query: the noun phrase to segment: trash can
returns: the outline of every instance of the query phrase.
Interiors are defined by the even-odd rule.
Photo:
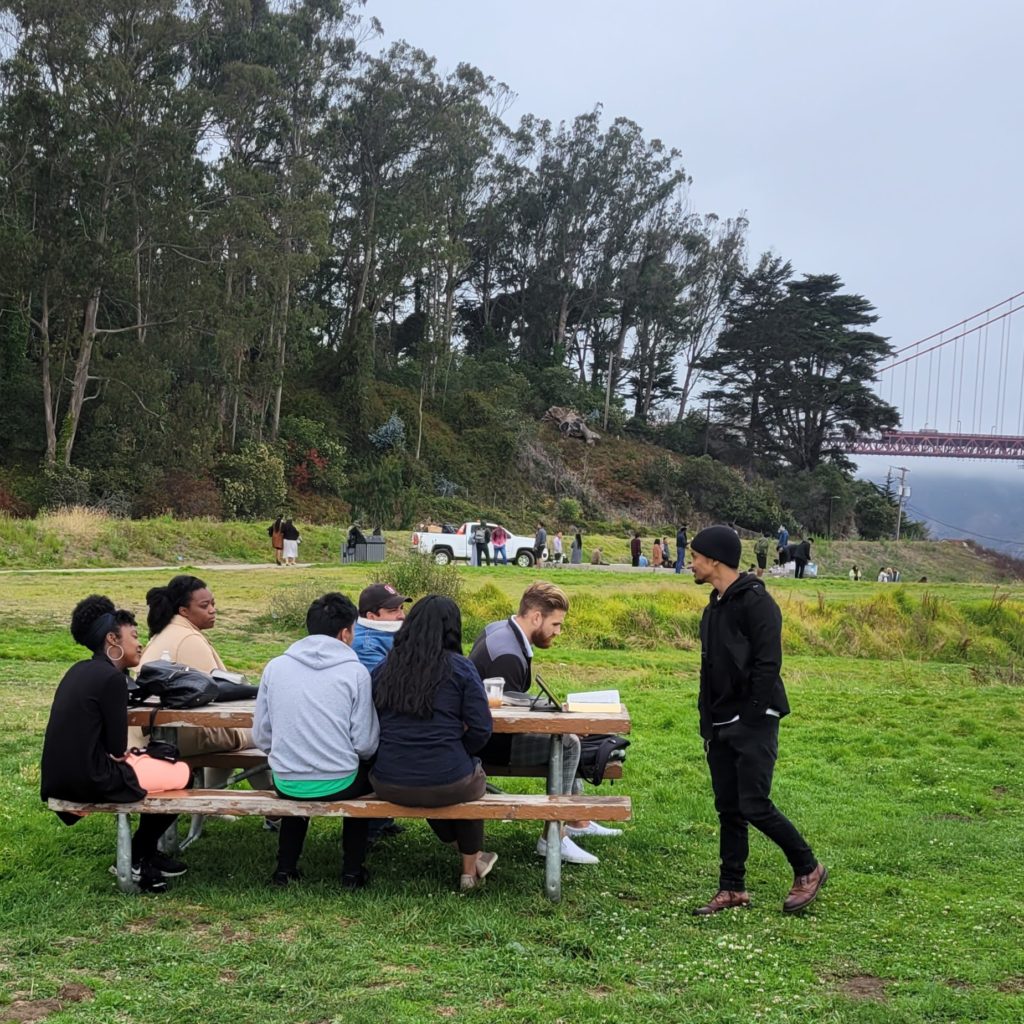
[[[343,544],[340,552],[341,562],[345,564],[361,562],[381,562],[385,561],[386,541],[384,537],[371,537],[356,541],[354,545]]]

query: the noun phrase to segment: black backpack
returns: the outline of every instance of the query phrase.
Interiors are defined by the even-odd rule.
[[[179,709],[193,708],[209,704],[218,698],[219,692],[218,684],[209,674],[175,662],[158,660],[145,665],[140,669],[135,687],[129,690],[129,704],[142,703],[152,697],[158,698],[161,707]]]
[[[598,785],[603,781],[606,765],[611,760],[622,762],[626,759],[625,749],[630,745],[630,741],[617,734],[594,734],[580,737],[581,745],[581,757],[577,772],[581,777],[594,785]]]

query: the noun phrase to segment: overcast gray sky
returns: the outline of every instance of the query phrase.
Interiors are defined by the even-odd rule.
[[[898,348],[1024,289],[1024,142],[1022,136],[1024,5],[1020,0],[802,2],[647,0],[514,0],[500,4],[483,0],[370,0],[367,10],[385,24],[385,44],[402,37],[437,57],[441,72],[467,60],[519,94],[508,119],[530,113],[559,122],[602,103],[607,117],[629,116],[650,135],[680,149],[693,182],[691,197],[695,212],[748,213],[751,256],[770,248],[792,262],[797,272],[835,272],[876,305],[881,317],[878,328]],[[990,465],[918,459],[908,463],[920,473],[1024,477],[1013,462]],[[1024,312],[1014,317],[1013,349],[1024,360]],[[1009,404],[1016,409],[1021,401],[1015,368]]]

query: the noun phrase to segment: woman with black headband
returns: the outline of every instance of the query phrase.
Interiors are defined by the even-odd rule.
[[[44,739],[41,766],[41,796],[44,801],[53,798],[90,803],[99,802],[132,803],[151,793],[187,787],[191,771],[184,762],[173,763],[127,753],[127,670],[138,665],[142,651],[133,613],[115,607],[108,598],[93,594],[77,604],[71,618],[71,633],[76,642],[93,652],[92,658],[75,663],[64,676],[56,690]],[[176,815],[142,815],[132,842],[133,879],[146,891],[165,891],[167,878],[184,874],[185,865],[159,852],[157,844],[164,831],[174,823]],[[81,815],[59,812],[59,817],[69,826],[80,820]]]

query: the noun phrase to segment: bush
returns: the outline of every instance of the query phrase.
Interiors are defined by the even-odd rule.
[[[559,500],[556,511],[558,520],[563,523],[576,524],[581,521],[583,514],[583,510],[580,503],[577,499],[569,497],[565,497]]]
[[[337,591],[337,584],[322,579],[305,578],[297,585],[277,592],[271,597],[268,608],[267,617],[274,625],[296,635],[305,635],[307,611],[314,600],[325,593]]]
[[[377,429],[368,435],[369,441],[377,451],[382,453],[397,452],[404,452],[406,443],[406,430],[404,422],[395,410],[393,411],[388,420]]]
[[[428,594],[440,594],[460,603],[462,580],[454,564],[443,566],[435,564],[429,555],[410,552],[385,563],[386,567],[378,572],[377,582],[388,582],[403,594],[417,599]]]
[[[184,470],[170,470],[146,487],[135,501],[134,511],[136,516],[146,518],[169,514],[179,519],[206,518],[220,519],[223,514],[223,504],[220,492],[214,481],[208,475],[194,475]]]
[[[219,464],[221,491],[225,513],[233,518],[252,519],[277,514],[286,497],[286,488],[283,461],[268,444],[253,442],[247,442],[237,454],[225,456]]]
[[[84,506],[90,503],[91,472],[85,468],[60,464],[45,466],[43,471],[45,506],[52,509],[75,506]]]
[[[286,472],[290,485],[302,494],[310,492],[336,497],[342,493],[346,482],[344,467],[346,451],[343,445],[334,440],[322,424],[304,417],[284,417],[281,426],[281,436],[287,468]]]

